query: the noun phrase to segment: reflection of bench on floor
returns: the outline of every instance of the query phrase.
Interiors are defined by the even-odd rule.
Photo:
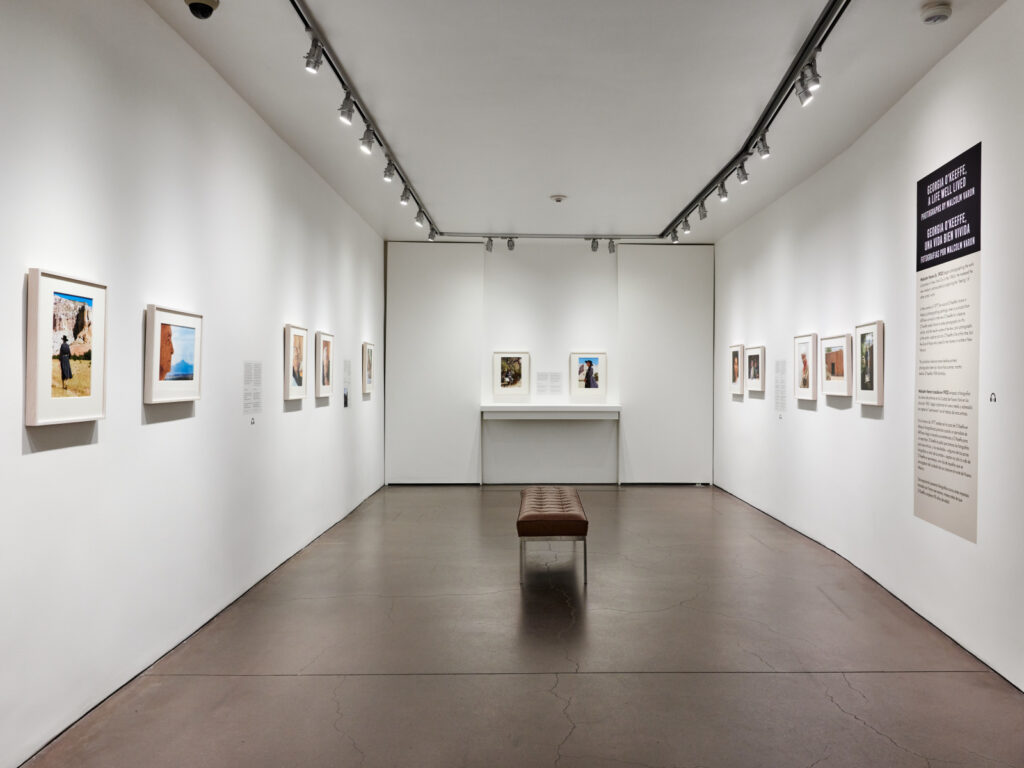
[[[587,548],[586,537],[589,524],[576,488],[559,486],[530,486],[522,489],[520,510],[516,525],[520,541],[520,583],[523,583],[525,563],[525,545],[527,540],[538,541],[583,541],[584,555],[584,583],[587,584]]]

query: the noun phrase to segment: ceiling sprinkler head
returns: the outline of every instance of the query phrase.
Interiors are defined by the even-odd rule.
[[[950,3],[944,2],[929,2],[922,6],[921,11],[921,18],[924,23],[930,25],[938,24],[946,21],[952,16],[952,7]]]
[[[558,193],[550,195],[550,199],[556,203],[562,203],[567,199],[567,195]]]

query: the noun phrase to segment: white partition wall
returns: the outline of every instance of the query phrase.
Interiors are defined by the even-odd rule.
[[[621,246],[619,254],[591,251],[586,241],[520,241],[511,253],[499,242],[489,255],[480,244],[390,244],[388,264],[387,482],[481,482],[493,483],[564,482],[711,482],[712,251],[711,247]],[[548,407],[571,402],[569,387],[575,384],[569,353],[606,353],[605,404],[623,404],[620,429],[617,420],[557,419],[490,419],[481,423],[481,406],[494,402],[492,354],[499,351],[530,353],[530,394],[515,399]],[[687,357],[686,376],[675,380],[658,356],[666,351]],[[432,370],[414,376],[405,359],[428,347]],[[558,378],[554,391],[542,391],[537,382]]]
[[[283,401],[285,322],[334,333],[337,370],[347,357],[357,364],[361,341],[383,342],[383,241],[201,58],[144,3],[124,0],[95,3],[35,0],[3,3],[0,26],[0,100],[3,110],[0,174],[0,355],[6,363],[0,386],[0,689],[0,767],[13,767],[219,612],[250,586],[373,493],[383,482],[383,397],[343,406],[339,385],[332,399]],[[25,282],[32,266],[107,284],[107,417],[99,422],[24,428]],[[199,402],[143,406],[144,314],[148,302],[204,314],[201,395]],[[263,412],[243,416],[243,362],[263,363]]]
[[[714,320],[714,248],[710,246],[621,245],[618,256],[619,327],[619,366],[623,409],[621,423],[621,474],[623,482],[712,483],[712,380]]]
[[[715,472],[717,484],[842,554],[1017,685],[1024,686],[1024,604],[1019,597],[1024,580],[1024,519],[1020,499],[1020,447],[1024,410],[1017,386],[1024,378],[1024,360],[1011,342],[1024,326],[1024,263],[1019,235],[1020,181],[1024,174],[1020,129],[1024,108],[1024,52],[1018,40],[1024,25],[1024,2],[1013,0],[998,9],[841,156],[716,245],[716,327]],[[982,142],[980,289],[980,382],[978,446],[977,544],[914,516],[914,427],[916,324],[916,182],[977,143]],[[817,402],[798,404],[793,396],[792,349],[794,335],[852,333],[857,324],[885,321],[884,407],[860,406],[852,398],[819,396]],[[765,344],[770,387],[765,400],[730,395],[726,378],[730,343]],[[782,412],[775,409],[774,363],[783,363]]]
[[[387,301],[388,309],[386,355],[386,477],[388,483],[478,483],[480,476],[480,353],[484,337],[483,306],[484,249],[479,244],[446,244],[435,248],[421,243],[389,243],[387,249]]]

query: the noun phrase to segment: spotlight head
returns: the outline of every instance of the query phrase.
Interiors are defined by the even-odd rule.
[[[737,168],[736,173],[738,180],[741,185],[747,184],[749,180],[749,174],[745,167],[745,162],[741,162]]]
[[[816,58],[812,58],[802,69],[801,74],[801,79],[811,93],[816,92],[820,87],[821,83],[821,79],[816,66]]]
[[[322,44],[319,40],[314,38],[311,43],[310,48],[305,57],[305,68],[309,73],[316,74],[322,64],[323,56],[323,48]]]
[[[592,252],[597,252],[599,247],[599,243],[596,238],[592,238],[590,244]]]
[[[487,253],[491,253],[494,247],[493,238],[487,237],[485,244],[485,249]]]
[[[347,93],[342,103],[339,108],[339,120],[346,125],[352,125],[354,114],[354,103],[350,93]]]
[[[609,239],[608,244],[608,253],[614,255],[616,252],[616,244],[614,240]]]
[[[434,242],[438,234],[436,229],[431,225],[427,240],[430,242]]]
[[[415,225],[422,228],[424,226],[426,219],[424,212],[420,209],[417,214],[414,220]]]
[[[682,223],[682,232],[685,234],[690,234],[691,230],[688,219],[688,217],[684,217]]]
[[[724,179],[718,186],[717,195],[720,201],[723,203],[727,202],[729,198],[728,193]]]
[[[808,87],[802,75],[794,87],[796,93],[800,103],[801,107],[805,107],[813,100],[814,96],[813,92]]]
[[[195,18],[203,20],[208,19],[219,6],[220,0],[185,0],[186,5],[188,6],[190,11]]]
[[[761,159],[768,159],[770,156],[770,149],[767,143],[766,135],[762,134],[758,139],[755,145],[755,148],[758,154]]]
[[[383,173],[383,180],[387,183],[391,183],[396,175],[397,171],[396,167],[391,159],[389,158]]]
[[[679,240],[678,231],[673,229],[670,235],[670,241],[674,244],[678,244]]]
[[[510,252],[515,250],[515,242],[514,238],[510,237],[507,240],[507,248]]]
[[[699,219],[704,220],[707,218],[708,214],[705,203],[703,201],[699,204],[698,211]]]
[[[371,127],[367,126],[365,131],[360,141],[360,148],[363,153],[367,155],[372,154],[374,139],[373,131]]]
[[[403,206],[408,206],[411,199],[411,191],[408,186],[405,186],[401,195],[399,203]]]

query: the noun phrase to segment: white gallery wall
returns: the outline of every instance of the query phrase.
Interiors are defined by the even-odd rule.
[[[1017,685],[1024,688],[1024,605],[1019,598],[1024,579],[1024,521],[1020,501],[1020,441],[1024,419],[1019,383],[1024,379],[1024,360],[1014,349],[1024,318],[1020,295],[1024,280],[1019,211],[1024,164],[1020,134],[1024,111],[1024,54],[1017,38],[1024,27],[1024,0],[1009,0],[948,56],[851,147],[813,177],[716,243],[715,481],[718,485],[842,554]],[[978,543],[972,544],[914,516],[915,237],[916,181],[980,141],[983,145],[978,500]],[[798,407],[793,395],[792,348],[794,335],[853,333],[856,324],[885,321],[885,407],[862,407],[849,398],[818,398],[816,404]],[[730,344],[766,345],[768,388],[765,399],[730,396],[728,377]],[[785,363],[784,412],[775,410],[775,362]]]
[[[203,624],[247,588],[356,506],[383,483],[383,392],[364,400],[359,393],[360,343],[383,343],[383,242],[143,1],[110,0],[100,3],[37,0],[4,3],[0,31],[0,101],[3,111],[0,173],[0,355],[10,363],[0,385],[0,476],[3,488],[0,529],[0,766],[16,766],[75,719]],[[35,266],[107,284],[107,417],[99,422],[26,429],[24,423],[26,271]],[[150,302],[204,314],[202,399],[195,404],[143,406],[143,312]],[[288,322],[336,334],[336,394],[328,400],[283,401],[283,324]],[[243,360],[263,362],[263,410],[253,423],[242,412]],[[349,409],[342,407],[340,375],[344,358],[352,359],[354,392]]]
[[[388,247],[387,356],[387,483],[421,482],[480,483],[482,445],[485,482],[643,482],[711,482],[711,393],[713,298],[713,249],[709,246],[620,246],[617,253],[591,252],[587,241],[520,241],[511,253],[500,240],[490,254],[479,244],[391,243]],[[607,403],[622,404],[621,445],[613,422],[481,421],[480,405],[494,403],[492,357],[495,352],[529,352],[531,369],[531,394],[517,401],[548,405],[569,403],[569,353],[607,353]],[[537,373],[559,373],[563,379],[559,393],[537,393]],[[677,354],[687,359],[675,382],[665,354]]]

